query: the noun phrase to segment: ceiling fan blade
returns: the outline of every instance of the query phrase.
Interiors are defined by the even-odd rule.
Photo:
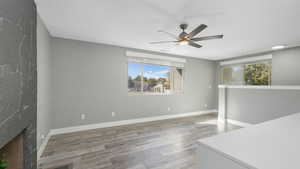
[[[188,34],[188,37],[191,38],[193,37],[202,31],[206,28],[207,28],[207,25],[203,24],[202,24],[196,28],[191,32]]]
[[[197,48],[201,48],[202,46],[192,41],[189,41],[188,45],[189,43],[189,45]]]
[[[212,40],[213,39],[222,39],[223,37],[223,35],[216,35],[214,36],[208,36],[196,38],[193,38],[190,40],[197,41]]]
[[[180,38],[176,35],[171,33],[170,33],[166,31],[160,30],[157,31],[163,33],[164,33],[177,40]]]
[[[176,41],[158,41],[156,42],[150,42],[150,44],[160,44],[167,43],[178,42]]]

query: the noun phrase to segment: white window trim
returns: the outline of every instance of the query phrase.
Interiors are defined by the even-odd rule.
[[[267,54],[269,55],[264,55],[253,57],[246,58],[240,59],[235,59],[227,61],[220,62],[220,65],[223,66],[237,64],[248,63],[252,62],[256,62],[266,60],[271,60],[272,58],[272,54]]]
[[[160,55],[149,54],[147,53],[138,52],[130,51],[126,51],[126,56],[132,57],[153,59],[168,61],[173,62],[186,63],[186,59],[182,58],[172,57]]]

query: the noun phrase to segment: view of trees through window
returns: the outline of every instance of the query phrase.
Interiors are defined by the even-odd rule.
[[[222,84],[233,85],[271,85],[271,68],[272,70],[271,62],[267,61],[255,63],[242,64],[226,66],[222,68],[221,76]]]
[[[183,87],[183,69],[169,66],[156,65],[150,64],[137,63],[133,62],[129,62],[128,65],[128,91],[131,92],[148,94],[155,93],[168,94],[182,91]]]
[[[255,64],[245,64],[245,72],[244,76],[246,84],[249,85],[270,85],[271,75],[271,64],[267,63],[259,63]]]

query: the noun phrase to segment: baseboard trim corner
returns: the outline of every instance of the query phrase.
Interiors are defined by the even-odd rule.
[[[226,123],[232,123],[230,124],[236,125],[242,127],[248,127],[252,125],[254,124],[252,124],[243,122],[230,119],[225,120],[228,122]]]
[[[51,131],[52,130],[50,130],[45,138],[42,142],[38,149],[37,154],[37,163],[39,161],[42,155],[42,153],[43,153],[45,149],[47,144],[48,144],[48,140],[49,142],[51,135],[52,137]]]

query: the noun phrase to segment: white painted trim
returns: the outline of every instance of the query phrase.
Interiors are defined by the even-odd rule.
[[[243,122],[230,119],[225,120],[228,122],[226,123],[232,123],[230,124],[236,125],[242,127],[248,127],[254,125],[252,124]]]
[[[48,142],[50,139],[50,137],[54,134],[51,134],[51,130],[50,130],[45,138],[42,142],[38,149],[37,154],[37,160],[38,162],[41,157],[43,152],[44,152],[45,148],[48,143]]]
[[[296,85],[290,86],[285,85],[279,86],[280,85],[276,86],[253,86],[247,85],[249,86],[245,85],[219,85],[219,88],[223,88],[238,89],[259,89],[276,90],[300,90],[300,86]]]
[[[156,59],[169,61],[182,63],[186,63],[186,59],[182,58],[172,57],[160,55],[156,55],[147,53],[138,52],[130,51],[126,51],[126,56],[135,57],[141,58],[145,58]]]
[[[155,121],[170,119],[185,117],[200,115],[208,114],[213,113],[217,113],[217,110],[203,110],[205,111],[201,111],[186,113],[182,114],[170,115],[157,116],[153,117],[141,118],[136,119],[126,120],[111,122],[100,123],[94,124],[77,126],[64,128],[54,129],[53,128],[50,132],[51,135],[55,135],[67,133],[82,131],[87,130],[102,128],[105,128],[119,126],[133,124],[148,122]]]
[[[226,117],[226,107],[227,107],[226,103],[227,89],[225,88],[219,88],[218,93],[218,120],[221,121],[225,121]]]
[[[227,85],[219,85],[218,88],[227,88],[229,86]]]
[[[255,62],[257,61],[268,60],[272,59],[272,55],[270,54],[266,55],[258,56],[254,57],[250,57],[239,59],[235,59],[227,61],[220,62],[220,64],[221,66],[230,65],[244,63]]]

